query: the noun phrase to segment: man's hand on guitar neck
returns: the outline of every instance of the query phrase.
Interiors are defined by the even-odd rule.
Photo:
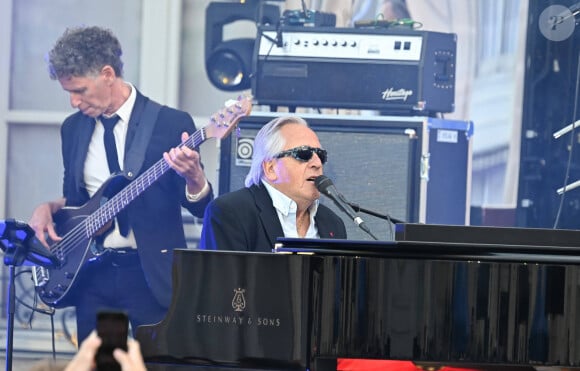
[[[163,156],[168,165],[186,180],[188,192],[192,194],[197,194],[203,189],[206,183],[206,178],[200,162],[200,156],[198,152],[191,149],[184,145],[184,146],[173,148],[163,154]],[[188,133],[184,132],[182,135],[182,142],[185,142],[189,137]]]
[[[28,224],[33,228],[38,239],[47,249],[49,245],[46,237],[55,242],[63,239],[57,235],[54,224],[52,215],[64,207],[66,200],[64,197],[53,201],[41,204],[34,210]]]

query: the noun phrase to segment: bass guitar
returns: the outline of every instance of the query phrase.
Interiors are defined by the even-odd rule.
[[[58,263],[52,267],[35,266],[33,270],[33,277],[38,296],[47,305],[56,308],[66,307],[72,305],[70,298],[76,286],[76,280],[85,263],[103,253],[102,249],[95,248],[95,238],[115,217],[115,216],[171,168],[163,158],[152,166],[128,184],[127,178],[122,174],[113,175],[105,182],[86,204],[80,207],[65,207],[53,216],[57,231],[63,238],[50,247],[50,252],[58,259]],[[186,146],[193,149],[212,137],[220,139],[230,134],[242,117],[249,115],[252,107],[251,97],[243,96],[234,101],[229,101],[226,106],[212,116],[209,124],[193,133],[188,139],[181,143],[179,147]]]

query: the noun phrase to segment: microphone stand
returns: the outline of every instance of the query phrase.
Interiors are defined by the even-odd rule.
[[[9,219],[4,222],[0,221],[0,247],[4,252],[4,264],[9,266],[8,296],[7,309],[8,314],[7,323],[6,351],[5,358],[5,370],[12,371],[13,340],[14,330],[15,304],[15,274],[16,266],[20,266],[27,262],[32,262],[45,267],[49,267],[57,265],[58,259],[46,249],[39,247],[40,243],[36,238],[32,229],[28,224],[13,219]]]

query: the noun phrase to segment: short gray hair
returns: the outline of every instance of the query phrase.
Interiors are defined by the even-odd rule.
[[[120,43],[110,30],[105,29],[93,26],[94,27],[86,27],[70,28],[58,39],[53,48],[47,55],[50,78],[55,80],[65,77],[81,77],[98,74],[104,66],[109,65],[113,68],[118,77],[122,77],[123,62],[121,61],[122,50]]]
[[[280,129],[287,124],[300,124],[308,127],[307,122],[302,118],[295,116],[283,116],[274,119],[269,122],[259,130],[254,140],[253,153],[251,167],[245,179],[245,186],[249,187],[253,185],[259,185],[264,175],[262,163],[271,160],[276,154],[282,151],[285,145],[285,138],[280,134]]]

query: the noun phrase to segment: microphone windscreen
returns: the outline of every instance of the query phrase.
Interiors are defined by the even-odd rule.
[[[315,187],[321,192],[326,194],[327,188],[333,185],[333,183],[329,178],[324,175],[321,175],[314,179]]]

